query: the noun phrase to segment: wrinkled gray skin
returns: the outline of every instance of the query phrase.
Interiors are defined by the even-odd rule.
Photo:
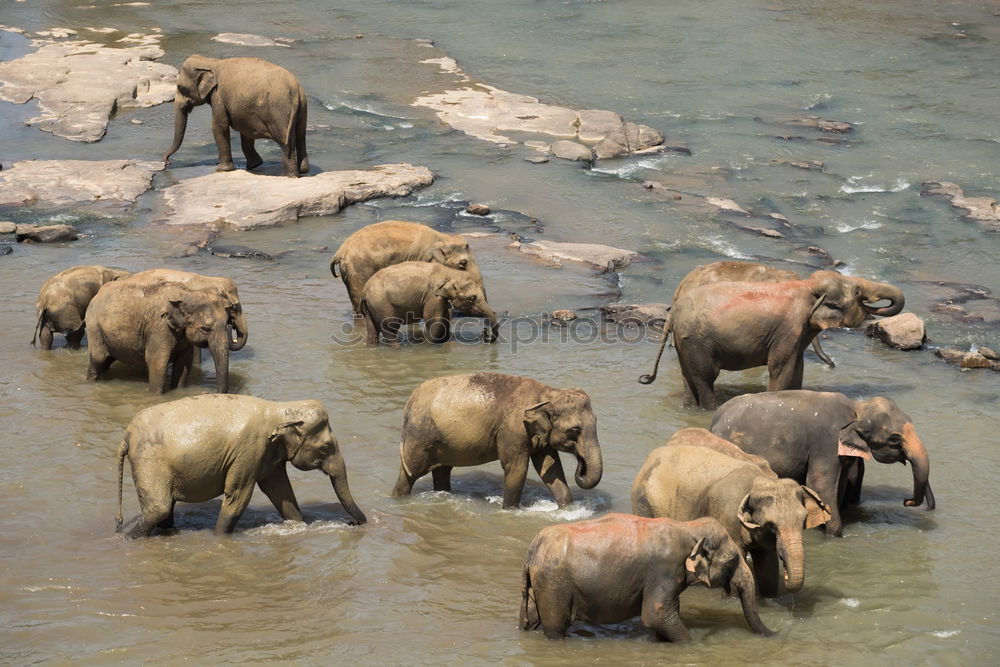
[[[720,586],[739,597],[746,620],[755,634],[773,635],[759,617],[754,579],[740,550],[716,519],[704,518],[689,522],[645,518],[623,514],[610,514],[597,519],[552,525],[539,532],[530,544],[522,571],[522,600],[519,626],[526,631],[541,626],[547,639],[560,639],[575,620],[608,625],[640,615],[643,624],[660,640],[676,642],[691,638],[680,617],[679,595],[690,585],[701,582],[709,587]]]
[[[481,280],[474,280],[467,271],[456,270],[434,262],[421,262],[412,261],[391,265],[379,271],[367,281],[362,293],[361,310],[365,317],[368,345],[377,345],[383,336],[390,345],[397,345],[399,327],[423,320],[426,338],[433,343],[447,342],[451,335],[451,311],[455,309],[467,315],[486,318],[490,325],[484,329],[484,337],[487,342],[496,340],[499,323],[495,312],[487,302]]]
[[[118,510],[115,529],[122,532],[122,484],[124,460],[128,456],[142,514],[127,536],[131,538],[147,536],[157,529],[173,530],[173,509],[176,502],[203,502],[224,494],[215,530],[216,534],[231,533],[250,501],[256,483],[285,520],[303,521],[286,469],[286,461],[301,470],[322,470],[331,480],[335,492],[344,509],[358,525],[366,522],[366,517],[353,501],[349,488],[346,469],[337,440],[331,430],[326,409],[317,401],[274,402],[243,395],[204,395],[163,403],[143,410],[130,421],[118,452]]]
[[[558,454],[564,451],[577,457],[575,480],[579,488],[590,489],[599,484],[603,471],[602,456],[597,434],[596,419],[587,394],[579,389],[555,389],[529,378],[492,373],[443,376],[424,382],[413,391],[405,407],[400,448],[401,469],[392,496],[409,495],[416,480],[432,471],[435,491],[450,491],[450,476],[453,466],[473,466],[499,460],[504,472],[503,508],[519,505],[530,461],[561,508],[573,501]]]
[[[351,234],[341,245],[331,259],[330,268],[332,276],[341,278],[347,290],[355,317],[363,317],[360,307],[361,296],[366,283],[378,271],[389,266],[408,261],[435,262],[454,269],[465,271],[482,286],[482,277],[466,238],[461,235],[444,234],[422,224],[395,220],[389,220],[369,225]]]
[[[652,451],[634,481],[631,494],[633,513],[640,516],[670,518],[683,521],[706,516],[718,519],[741,550],[751,556],[757,588],[763,596],[774,597],[779,593],[779,568],[784,570],[786,589],[790,592],[801,590],[805,576],[805,558],[803,546],[803,530],[824,524],[831,516],[816,492],[790,479],[779,479],[763,458],[745,453],[731,443],[702,428],[687,428],[679,431],[663,446]]]
[[[793,479],[815,490],[830,507],[831,517],[825,527],[827,534],[842,535],[841,512],[848,506],[859,503],[864,469],[863,459],[871,457],[882,463],[908,462],[912,465],[913,497],[904,501],[905,506],[919,506],[926,500],[929,511],[936,506],[929,480],[929,457],[909,417],[890,399],[878,396],[866,401],[855,401],[840,393],[799,390],[737,396],[723,404],[716,413],[711,424],[711,432],[734,443],[743,450],[764,457],[777,475]]]
[[[127,271],[95,265],[73,267],[60,272],[51,277],[43,284],[36,302],[37,317],[35,331],[31,344],[35,345],[37,339],[40,343],[42,348],[48,350],[52,349],[54,332],[63,333],[66,337],[67,347],[78,350],[85,332],[85,315],[90,302],[104,284],[127,277],[131,274]]]
[[[730,282],[712,283],[689,289],[673,304],[664,333],[665,338],[672,332],[684,383],[686,407],[697,406],[710,410],[716,407],[714,384],[721,370],[740,370],[766,364],[769,372],[768,391],[801,388],[804,368],[803,352],[821,330],[830,328],[859,326],[869,315],[890,316],[902,311],[905,301],[902,291],[891,285],[843,275],[830,271],[816,271],[807,279],[778,282]],[[658,354],[652,375],[642,375],[638,381],[647,385],[655,379],[660,358]],[[890,304],[881,308],[870,304],[887,299]]]
[[[304,90],[294,75],[282,67],[261,59],[247,57],[223,59],[209,58],[195,54],[186,59],[179,69],[174,105],[175,127],[173,142],[163,157],[165,163],[182,145],[189,113],[194,106],[209,103],[212,109],[212,129],[219,155],[218,171],[234,170],[230,140],[230,128],[240,133],[242,149],[247,161],[247,170],[253,169],[264,162],[253,146],[256,139],[271,139],[281,145],[285,176],[295,177],[310,170],[306,148],[307,102]]]
[[[97,381],[115,360],[133,366],[147,366],[150,392],[162,393],[168,389],[187,385],[196,347],[207,347],[214,357],[218,392],[227,393],[229,384],[229,338],[226,331],[229,319],[224,295],[208,290],[192,290],[180,284],[171,282],[152,285],[133,283],[127,279],[106,284],[92,300],[86,315],[90,364],[87,376],[88,381]],[[172,364],[172,371],[168,381],[168,369]]]
[[[235,282],[231,278],[205,276],[196,273],[172,269],[159,268],[138,272],[129,278],[129,282],[145,285],[156,285],[163,282],[177,282],[191,289],[202,290],[210,290],[222,294],[226,302],[226,307],[230,329],[229,346],[230,351],[238,351],[244,347],[248,339],[248,328]]]

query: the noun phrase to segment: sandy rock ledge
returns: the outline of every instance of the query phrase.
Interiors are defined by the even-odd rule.
[[[558,266],[564,260],[588,264],[595,268],[608,272],[617,271],[625,268],[639,254],[635,251],[597,244],[575,243],[564,243],[549,241],[536,241],[532,242],[514,241],[508,247],[552,263]]]
[[[85,160],[33,160],[13,163],[0,172],[0,206],[15,206],[36,205],[49,209],[84,209],[131,208],[139,196],[150,188],[154,173],[163,169],[163,162],[139,162],[128,160],[89,161]]]

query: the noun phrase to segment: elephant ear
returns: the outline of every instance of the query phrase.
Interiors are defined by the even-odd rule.
[[[445,265],[447,257],[446,256],[445,249],[440,245],[431,246],[427,262],[436,262]]]
[[[737,513],[737,517],[743,526],[750,530],[760,529],[761,525],[753,522],[751,511],[749,505],[750,494],[747,494],[741,502]]]
[[[447,279],[438,286],[435,291],[435,296],[446,299],[452,299],[456,297],[456,288],[451,278]]]
[[[846,456],[859,457],[865,460],[871,460],[872,456],[870,448],[867,442],[861,438],[855,429],[856,422],[852,422],[841,429],[838,433],[838,456]]]
[[[688,572],[694,575],[694,579],[710,587],[710,581],[709,572],[711,561],[711,556],[704,544],[706,538],[702,537],[698,541],[685,561],[685,567]]]
[[[175,331],[180,331],[185,328],[187,316],[184,311],[184,302],[181,300],[170,300],[167,306],[160,316],[166,320],[169,328]]]
[[[532,449],[544,448],[548,446],[552,427],[551,416],[545,407],[550,405],[550,401],[544,401],[528,408],[524,412],[524,425],[531,442]]]
[[[287,421],[278,424],[269,435],[267,439],[269,444],[273,444],[284,438],[287,456],[287,460],[292,460],[302,446],[304,438],[299,428],[305,423],[301,420]]]
[[[801,487],[804,494],[803,501],[803,505],[807,511],[807,516],[804,525],[805,529],[810,529],[826,523],[832,516],[829,506],[824,503],[817,492],[804,485]]]
[[[217,86],[217,79],[214,71],[208,68],[196,68],[196,85],[199,98],[206,101],[208,97]]]

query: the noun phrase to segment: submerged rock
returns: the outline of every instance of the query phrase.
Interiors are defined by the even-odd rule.
[[[295,179],[278,176],[255,175],[245,171],[219,172],[185,180],[161,192],[170,214],[164,222],[170,225],[212,225],[248,229],[291,223],[303,216],[333,215],[348,205],[380,197],[409,195],[413,190],[433,183],[434,175],[425,167],[402,163],[378,165],[369,170],[332,171]]]
[[[540,258],[561,265],[560,259],[584,263],[607,272],[617,271],[624,268],[639,254],[635,251],[627,250],[599,244],[563,243],[548,241],[540,241],[530,242],[514,241],[508,247]]]
[[[968,351],[962,350],[958,348],[951,347],[936,350],[935,355],[950,363],[957,365],[964,369],[984,368],[996,371],[1000,371],[1000,362],[995,357],[998,355],[989,348],[978,347]],[[987,355],[992,353],[992,357]]]
[[[241,245],[213,245],[210,250],[211,255],[229,258],[247,258],[273,261],[274,257],[268,253],[245,246]]]
[[[214,41],[246,46],[261,47],[271,46],[290,47],[290,44],[285,42],[292,40],[275,40],[270,38],[252,34],[242,33],[222,33],[210,38]]]
[[[609,320],[621,324],[628,324],[654,326],[662,328],[669,314],[670,305],[661,303],[637,304],[630,304],[615,303],[602,306],[599,308]]]
[[[902,313],[897,315],[878,320],[867,326],[865,333],[871,337],[877,337],[889,346],[903,350],[911,350],[920,349],[926,340],[926,333],[924,323],[919,317],[912,313]]]
[[[46,209],[115,208],[131,208],[139,197],[150,188],[154,172],[163,169],[163,162],[139,162],[128,160],[89,161],[85,160],[32,160],[13,163],[0,173],[0,206],[14,206],[37,205]]]
[[[976,197],[967,197],[960,185],[950,182],[925,181],[922,185],[922,196],[942,196],[949,199],[953,207],[965,210],[964,216],[980,223],[981,228],[985,231],[1000,232],[1000,205],[995,198],[986,196]]]
[[[164,54],[156,42],[160,36],[136,36],[130,35],[117,41],[138,45],[115,48],[84,40],[56,41],[49,39],[32,41],[38,50],[15,60],[0,63],[0,99],[19,104],[36,99],[41,113],[26,123],[72,141],[93,142],[103,138],[110,116],[118,110],[131,107],[145,107],[172,101],[175,93],[177,69],[169,65],[151,62]]]
[[[592,159],[583,157],[585,151],[600,159],[629,155],[663,145],[663,135],[653,128],[624,121],[616,112],[604,110],[576,110],[540,102],[537,98],[502,90],[474,80],[462,71],[453,58],[442,57],[421,61],[427,64],[436,65],[446,74],[454,75],[453,89],[421,95],[411,104],[432,109],[444,123],[474,137],[499,144],[511,145],[521,143],[544,152],[553,137],[565,141],[552,144],[554,154],[572,156],[567,159]],[[516,140],[504,133],[517,133],[521,141]]]

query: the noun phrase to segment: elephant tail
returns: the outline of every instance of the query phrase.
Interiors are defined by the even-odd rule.
[[[47,315],[47,309],[43,308],[40,312],[38,317],[34,331],[32,341],[31,339],[30,344],[34,347],[36,346],[36,342],[41,332],[41,330],[45,323]]]
[[[672,330],[672,323],[673,313],[671,309],[664,322],[662,337],[654,364],[653,373],[641,375],[637,381],[642,384],[651,384],[657,378],[658,367],[664,350],[670,337]]]
[[[117,479],[118,489],[118,511],[116,517],[116,533],[121,533],[123,529],[123,513],[122,509],[123,501],[123,480],[124,460],[129,451],[129,436],[127,432],[119,446],[118,452],[117,471],[118,475]]]
[[[341,258],[335,255],[331,260],[330,265],[330,271],[334,278],[342,277],[343,275],[342,261]],[[341,266],[341,272],[339,275],[336,268]]]
[[[530,552],[528,558],[524,564],[522,571],[522,600],[519,617],[519,627],[523,630],[535,630],[541,625],[533,589],[531,585],[531,578],[529,565],[532,555]]]

